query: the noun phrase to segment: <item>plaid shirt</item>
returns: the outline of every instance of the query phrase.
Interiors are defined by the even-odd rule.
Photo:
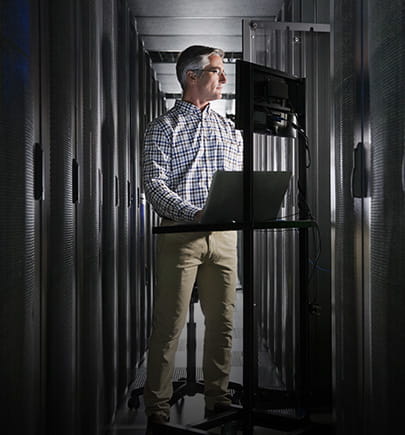
[[[211,109],[209,105],[202,111],[196,106],[188,102],[177,100],[174,107],[166,113],[150,123],[145,133],[144,152],[144,186],[147,199],[159,215],[175,221],[185,222],[192,221],[196,212],[204,207],[212,177],[216,170],[241,170],[243,161],[243,140],[240,131],[235,130],[232,122]]]

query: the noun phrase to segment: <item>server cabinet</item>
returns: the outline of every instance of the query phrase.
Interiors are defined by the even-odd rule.
[[[403,270],[404,258],[404,174],[403,83],[405,42],[403,28],[405,13],[403,2],[397,1],[386,3],[371,0],[355,3],[341,1],[335,2],[333,19],[334,123],[334,216],[334,275],[333,290],[335,311],[334,316],[334,378],[337,427],[337,434],[370,434],[391,433],[402,423],[401,411],[404,405],[403,393],[405,356],[403,342],[405,300],[403,291],[405,280]]]
[[[140,161],[141,157],[140,148],[140,95],[141,91],[140,82],[139,47],[139,39],[134,18],[131,14],[130,27],[130,166],[131,188],[131,197],[130,220],[132,226],[132,230],[130,234],[130,258],[131,312],[131,367],[135,367],[140,361],[142,355],[141,338],[141,303],[140,290],[142,287],[142,280],[141,278],[143,266],[141,260],[141,205],[140,201],[141,195],[141,178]]]
[[[361,377],[361,361],[358,350],[362,347],[361,338],[362,334],[361,326],[358,322],[358,314],[361,309],[362,273],[358,268],[362,247],[357,241],[361,241],[361,219],[359,220],[363,201],[353,197],[351,191],[351,178],[353,150],[354,144],[361,143],[361,127],[357,113],[360,106],[361,72],[360,65],[356,65],[355,59],[361,59],[359,38],[362,31],[359,25],[359,7],[350,2],[336,2],[334,9],[333,32],[333,59],[334,137],[332,176],[335,191],[332,197],[332,222],[335,242],[333,248],[333,303],[335,307],[334,320],[334,371],[336,418],[344,433],[352,434],[361,432],[360,418],[362,403],[360,381]]]
[[[153,266],[154,260],[154,241],[152,233],[152,228],[157,221],[158,217],[153,211],[151,205],[146,203],[141,174],[144,136],[145,130],[150,122],[161,113],[164,108],[162,97],[159,92],[159,85],[154,75],[152,64],[149,54],[144,50],[143,43],[139,43],[139,76],[140,80],[139,85],[139,159],[140,186],[139,193],[140,243],[140,261],[143,266],[141,273],[140,318],[141,330],[140,350],[142,359],[147,347],[147,343],[149,335],[151,331],[152,317],[154,274]]]
[[[117,168],[117,47],[116,43],[117,33],[117,3],[103,0],[103,14],[102,61],[102,115],[101,138],[101,149],[103,188],[102,225],[102,283],[103,305],[103,346],[105,406],[108,419],[112,419],[118,400],[118,297],[117,254],[117,227],[119,196],[119,188]]]
[[[145,210],[145,229],[146,233],[145,237],[146,259],[145,267],[146,277],[146,322],[147,338],[150,335],[152,326],[153,286],[154,288],[154,235],[152,234],[152,230],[154,223],[155,214],[150,203],[147,203]],[[146,65],[145,63],[147,77],[146,84],[147,99],[146,102],[146,118],[148,123],[152,121],[156,116],[156,104],[157,100],[156,89],[156,82],[152,66],[152,62],[149,53],[146,53]]]
[[[97,434],[109,423],[146,349],[149,331],[151,304],[151,281],[144,262],[150,260],[149,225],[141,195],[141,146],[145,125],[151,118],[150,68],[125,0],[111,2],[94,0],[74,1],[20,0],[1,3],[0,95],[1,133],[0,213],[1,291],[1,386],[3,429],[8,433],[59,434]]]
[[[130,352],[129,348],[131,344],[130,335],[130,298],[129,245],[132,226],[129,220],[129,208],[131,204],[130,191],[129,156],[130,124],[130,104],[129,49],[129,12],[126,0],[120,0],[118,4],[118,13],[117,17],[118,23],[117,35],[118,39],[117,56],[118,120],[117,125],[118,129],[117,133],[118,157],[119,200],[118,211],[118,253],[117,262],[118,284],[118,391],[119,398],[123,395],[131,378],[130,369]]]
[[[300,23],[302,16],[285,16],[294,22],[272,22],[256,20],[244,20],[243,28],[244,42],[244,58],[306,79],[306,125],[301,126],[306,135],[308,185],[306,204],[302,204],[318,223],[310,237],[309,292],[310,303],[308,309],[309,315],[305,310],[302,315],[308,315],[310,331],[308,346],[308,372],[301,375],[311,392],[307,399],[311,407],[331,407],[330,286],[330,258],[328,248],[330,244],[329,167],[322,164],[326,157],[329,162],[329,105],[329,25]],[[286,392],[284,397],[294,397],[300,364],[297,351],[300,347],[297,312],[299,296],[298,289],[298,234],[294,231],[254,232],[254,259],[258,305],[257,322],[260,334],[259,365],[259,386],[269,390]],[[254,170],[287,170],[292,172],[291,185],[281,209],[281,217],[293,218],[298,212],[298,202],[302,200],[300,188],[297,140],[277,137],[261,137],[254,136]],[[319,264],[320,247],[319,234],[321,234],[323,249]],[[279,397],[278,406],[286,406]]]
[[[370,309],[364,348],[367,362],[367,397],[365,408],[370,423],[365,427],[365,433],[387,433],[395,431],[398,426],[403,424],[402,414],[405,404],[403,391],[405,384],[405,315],[405,272],[403,266],[405,262],[405,131],[404,127],[405,105],[404,97],[405,91],[404,77],[405,71],[405,4],[399,0],[387,4],[380,0],[370,0],[368,4],[368,43],[369,65],[371,160],[370,164],[371,170],[369,180],[371,190],[369,246],[370,262],[367,270],[370,286],[370,297],[365,299],[365,306]]]
[[[0,391],[2,432],[41,434],[40,412],[43,393],[41,331],[41,303],[43,295],[41,289],[41,204],[43,184],[42,177],[43,147],[40,134],[40,73],[39,64],[40,56],[39,5],[37,1],[3,1],[0,5],[0,199],[0,289],[0,351],[1,355],[0,374],[1,384]]]
[[[147,228],[147,208],[146,199],[144,193],[143,185],[141,185],[140,198],[140,262],[142,266],[141,275],[140,300],[140,311],[141,337],[140,344],[141,354],[143,355],[147,347],[147,342],[149,333],[148,324],[147,294],[148,282],[147,259],[147,238],[149,234]],[[140,40],[139,45],[139,54],[140,82],[140,111],[139,109],[140,123],[139,135],[140,141],[140,152],[142,156],[144,134],[149,118],[147,114],[147,103],[149,96],[147,85],[148,83],[148,72],[146,68],[146,55],[143,44]]]
[[[78,2],[76,21],[79,41],[77,45],[77,70],[78,86],[76,110],[76,130],[79,179],[79,197],[77,215],[78,224],[77,269],[78,284],[77,311],[77,365],[78,369],[77,384],[78,423],[76,433],[85,434],[99,434],[104,422],[103,393],[103,364],[101,270],[101,245],[102,235],[101,230],[102,204],[101,151],[101,47],[102,37],[101,28],[102,12],[101,3],[96,0],[86,0]]]
[[[49,85],[47,89],[49,109],[48,116],[49,140],[47,157],[46,190],[44,205],[47,218],[46,239],[46,269],[47,273],[46,286],[46,382],[47,386],[46,397],[47,433],[70,434],[76,430],[77,412],[76,394],[77,390],[77,282],[77,238],[76,227],[77,223],[78,181],[78,167],[76,143],[76,121],[75,106],[77,101],[76,50],[76,4],[59,1],[47,3],[46,15],[49,40],[43,48],[49,65],[46,72]]]

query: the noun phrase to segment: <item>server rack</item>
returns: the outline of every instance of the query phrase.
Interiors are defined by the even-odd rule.
[[[103,5],[102,65],[102,126],[101,147],[103,190],[102,223],[102,283],[103,305],[103,353],[105,390],[104,394],[105,408],[105,415],[112,419],[114,411],[118,403],[118,374],[117,370],[118,358],[118,329],[117,252],[117,225],[119,193],[118,186],[117,161],[117,49],[116,41],[117,33],[116,25],[117,21],[117,3],[104,0]]]
[[[405,354],[404,349],[404,292],[405,278],[403,266],[405,260],[404,245],[404,131],[403,127],[404,101],[404,83],[403,79],[405,40],[403,29],[405,9],[403,2],[393,1],[386,5],[377,0],[354,3],[336,0],[333,12],[333,47],[332,60],[334,76],[333,85],[334,107],[333,141],[334,189],[333,203],[334,269],[333,295],[336,308],[333,314],[334,371],[336,426],[336,434],[357,433],[377,434],[393,432],[403,424],[402,420]]]
[[[118,179],[119,187],[118,210],[118,304],[119,318],[118,325],[119,333],[118,348],[119,352],[118,365],[119,383],[118,397],[123,396],[132,378],[131,373],[131,363],[129,347],[131,314],[130,309],[130,287],[129,258],[131,223],[129,219],[129,209],[131,205],[129,164],[130,116],[129,104],[130,100],[129,51],[129,12],[127,2],[123,0],[118,2],[118,26],[117,30],[118,36],[117,64],[118,104],[118,131],[117,135],[118,141]]]
[[[76,321],[78,296],[77,289],[77,212],[78,194],[77,125],[77,116],[73,109],[77,101],[77,79],[75,66],[77,59],[77,39],[76,4],[57,1],[47,4],[47,10],[49,21],[49,65],[49,84],[48,91],[49,112],[47,120],[49,122],[48,171],[46,175],[46,193],[44,205],[47,216],[46,241],[47,256],[46,263],[47,286],[46,291],[46,399],[45,407],[47,415],[46,428],[50,433],[59,431],[63,434],[72,433],[75,429],[77,414],[77,403],[71,399],[77,394],[77,325]],[[60,421],[64,421],[64,425],[60,429]]]
[[[141,218],[140,214],[141,206],[140,200],[141,196],[141,181],[140,160],[141,156],[140,147],[140,93],[141,87],[140,80],[139,49],[139,38],[136,27],[136,22],[131,12],[130,17],[130,52],[129,56],[130,62],[130,72],[129,76],[130,86],[130,151],[129,156],[131,187],[130,194],[131,199],[130,216],[130,222],[132,226],[130,245],[130,263],[131,307],[131,367],[135,368],[141,360],[144,350],[141,346],[141,292],[139,291],[142,287],[142,270],[143,266],[141,262]],[[136,371],[132,373],[132,379],[134,379]]]
[[[151,331],[152,321],[152,299],[153,277],[153,268],[152,233],[152,221],[154,213],[150,204],[146,202],[145,207],[145,261],[144,265],[145,269],[145,320],[147,339],[149,336]],[[145,61],[144,65],[145,69],[145,89],[146,93],[145,106],[145,129],[154,117],[153,109],[155,96],[153,82],[153,75],[152,62],[149,53],[145,50]]]
[[[144,69],[139,49],[140,39],[126,0],[112,2],[92,0],[67,2],[40,0],[20,0],[1,3],[0,90],[1,129],[2,133],[0,195],[2,199],[1,220],[1,347],[2,351],[1,382],[3,429],[8,433],[61,434],[98,434],[102,428],[111,423],[120,400],[135,375],[135,367],[143,359],[148,332],[140,321],[141,297],[146,301],[153,284],[146,289],[140,285],[146,274],[140,262],[151,255],[147,250],[141,255],[139,248],[145,229],[141,224],[141,144],[142,137],[139,91],[143,87],[138,69]],[[143,101],[153,97],[149,91]],[[164,107],[160,100],[155,106]]]
[[[309,243],[311,314],[309,322],[310,336],[310,366],[309,381],[311,385],[311,406],[329,412],[332,406],[331,395],[331,314],[330,225],[330,168],[326,163],[330,159],[329,80],[329,23],[328,9],[323,2],[314,2],[304,8],[297,2],[290,2],[283,12],[280,22],[247,19],[243,21],[244,49],[244,59],[298,76],[305,76],[307,92],[306,103],[306,126],[302,126],[309,139],[310,153],[307,157],[307,201],[318,226],[310,231]],[[278,260],[278,268],[263,264],[258,271],[264,283],[260,296],[270,310],[263,311],[261,335],[264,344],[262,356],[277,368],[276,376],[260,373],[260,384],[287,391],[293,389],[294,379],[291,375],[294,362],[294,332],[288,319],[294,313],[297,302],[293,290],[298,279],[297,258],[294,254],[298,248],[298,241],[294,231],[255,233],[255,255],[267,248],[270,261]],[[254,135],[254,165],[256,169],[276,170],[283,169],[291,170],[293,177],[297,175],[298,161],[297,150],[292,139]],[[283,215],[294,215],[297,210],[297,187],[292,185],[283,209]]]
[[[146,239],[147,235],[146,224],[146,209],[147,205],[141,178],[139,195],[140,213],[140,263],[142,268],[141,273],[140,312],[140,324],[145,326],[147,323],[147,274],[145,267],[147,257],[146,246]],[[139,142],[143,143],[143,137],[146,127],[148,121],[146,113],[146,103],[148,96],[146,82],[147,84],[145,51],[142,40],[139,40],[139,48],[138,53],[139,57],[140,79],[140,90],[139,97],[140,111],[139,109],[140,117]],[[149,333],[148,328],[144,327],[141,334],[140,346],[142,354],[144,353],[147,347],[147,341]]]
[[[76,73],[78,82],[77,109],[77,130],[76,137],[79,178],[79,199],[77,207],[78,224],[77,233],[78,244],[77,255],[78,298],[77,303],[77,342],[78,361],[77,395],[78,409],[75,430],[79,433],[98,434],[103,424],[103,404],[101,395],[103,374],[102,329],[101,260],[102,221],[101,150],[101,114],[99,109],[101,101],[101,72],[99,68],[101,48],[100,2],[89,0],[78,3],[76,20],[77,36],[82,43],[77,45],[78,56]]]

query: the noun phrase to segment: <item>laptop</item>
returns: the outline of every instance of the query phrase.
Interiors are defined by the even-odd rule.
[[[204,209],[204,213],[200,223],[207,224],[230,223],[232,222],[239,223],[243,222],[243,171],[216,171],[212,179],[208,197]],[[265,222],[277,219],[278,214],[291,177],[291,172],[287,171],[254,171],[252,180],[253,186],[253,215],[255,223]]]

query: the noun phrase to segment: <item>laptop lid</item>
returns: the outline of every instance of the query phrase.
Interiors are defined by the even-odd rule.
[[[213,176],[208,197],[204,209],[204,213],[200,223],[209,224],[218,223],[243,222],[243,171],[217,171]],[[291,172],[285,171],[253,171],[253,210],[254,222],[264,222],[277,219],[280,208],[291,177]]]

